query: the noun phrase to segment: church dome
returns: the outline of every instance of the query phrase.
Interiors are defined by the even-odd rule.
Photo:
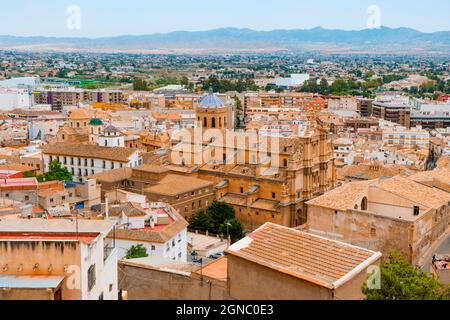
[[[99,118],[92,118],[89,123],[89,125],[94,126],[102,126],[104,125],[103,121]]]
[[[220,108],[224,107],[224,104],[220,98],[210,89],[208,95],[203,98],[200,103],[200,107],[203,108]]]

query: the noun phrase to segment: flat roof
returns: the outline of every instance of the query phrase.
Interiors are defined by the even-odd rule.
[[[149,257],[133,259],[124,259],[120,261],[120,263],[131,266],[158,270],[172,273],[176,273],[188,276],[191,272],[196,267],[194,264],[186,262],[178,261],[163,257],[159,256],[151,256]]]
[[[222,257],[207,264],[202,267],[199,267],[192,272],[194,272],[210,278],[222,281],[227,281],[228,277],[228,262],[227,257]]]
[[[98,237],[99,233],[79,233],[78,235],[74,233],[40,233],[18,232],[13,232],[1,233],[0,231],[0,240],[17,241],[41,241],[60,242],[79,241],[89,245],[93,243],[97,237]]]
[[[0,234],[14,233],[21,232],[50,234],[55,233],[62,233],[75,234],[77,231],[77,223],[74,218],[73,221],[66,219],[44,220],[46,219],[34,219],[30,220],[26,219],[12,219],[10,220],[0,220]],[[108,234],[113,228],[115,224],[115,221],[93,220],[86,220],[78,219],[78,233],[97,233]]]
[[[28,276],[6,275],[0,275],[0,288],[30,289],[45,289],[49,288],[53,289],[58,288],[64,279],[64,276]]]

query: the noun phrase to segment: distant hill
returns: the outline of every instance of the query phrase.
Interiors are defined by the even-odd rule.
[[[8,36],[0,36],[0,49],[40,50],[65,50],[110,51],[133,52],[202,52],[265,51],[286,50],[295,51],[299,50],[310,51],[318,51],[332,53],[349,53],[354,52],[365,53],[418,53],[447,54],[450,49],[450,31],[424,33],[408,28],[394,28],[383,27],[376,29],[366,29],[358,31],[330,30],[319,27],[307,30],[287,30],[257,31],[249,29],[227,28],[193,32],[181,31],[162,34],[138,35],[129,35],[91,39],[87,38],[24,37]]]

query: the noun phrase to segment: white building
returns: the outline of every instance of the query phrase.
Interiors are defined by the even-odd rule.
[[[430,135],[428,131],[421,128],[421,126],[415,127],[408,129],[402,126],[384,127],[382,135],[383,144],[387,146],[399,146],[410,147],[417,146],[421,148],[428,148],[429,145]]]
[[[16,77],[18,78],[13,78],[5,80],[0,81],[0,87],[12,88],[17,87],[27,87],[29,86],[33,88],[37,87],[41,85],[41,81],[40,77]]]
[[[145,204],[140,208],[129,203],[116,206],[111,206],[104,212],[108,211],[108,219],[115,220],[118,226],[115,232],[115,240],[118,251],[119,260],[125,258],[129,249],[133,246],[142,244],[146,249],[148,256],[157,256],[167,258],[173,260],[187,262],[187,228],[188,224],[180,214],[171,206],[165,203],[151,203]],[[119,211],[119,215],[115,214]],[[118,219],[113,216],[120,217]]]
[[[114,246],[114,241],[107,238],[108,234],[112,233],[114,228],[114,222],[91,220],[72,221],[63,219],[59,220],[23,219],[1,219],[0,224],[0,264],[3,269],[0,275],[0,300],[118,300],[117,259],[117,251]]]
[[[43,155],[45,172],[49,171],[49,165],[52,161],[56,160],[66,167],[73,176],[73,181],[85,182],[89,176],[108,170],[122,168],[130,168],[138,166],[143,163],[141,152],[136,149],[116,147],[109,147],[71,143],[58,143],[43,146],[42,151]]]
[[[124,137],[119,130],[115,127],[111,125],[109,125],[104,128],[102,133],[99,136],[97,142],[98,140],[98,145],[104,147],[124,147],[125,145],[125,141]]]
[[[31,100],[27,89],[19,88],[4,88],[0,87],[0,111],[7,111],[12,110],[18,108],[29,108],[31,105]]]
[[[353,164],[356,154],[352,140],[347,138],[338,138],[340,139],[336,139],[333,143],[334,147],[334,154],[336,159],[341,161],[346,164],[350,165]]]

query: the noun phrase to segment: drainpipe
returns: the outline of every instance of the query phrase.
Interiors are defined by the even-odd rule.
[[[108,221],[109,221],[109,201],[108,197],[105,197],[105,220]]]
[[[415,228],[414,224],[411,224],[410,227],[410,242],[409,246],[410,252],[410,263],[412,263],[413,259],[413,250],[414,236],[414,232]]]

